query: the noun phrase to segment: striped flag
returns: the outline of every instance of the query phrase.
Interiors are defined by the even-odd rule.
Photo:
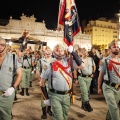
[[[79,21],[78,14],[75,2],[74,0],[60,0],[59,8],[58,23],[58,30],[61,30],[62,26],[64,27],[64,41],[68,46],[73,45],[73,38],[80,30],[80,26]]]

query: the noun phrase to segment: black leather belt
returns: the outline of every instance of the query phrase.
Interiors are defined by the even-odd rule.
[[[113,83],[109,81],[106,80],[102,81],[106,84],[116,88],[116,89],[120,89],[120,84]]]
[[[66,91],[59,91],[54,89],[50,89],[50,91],[54,93],[63,95],[67,94],[71,92],[71,89]]]
[[[83,75],[82,73],[82,77],[91,77],[91,75]]]
[[[22,66],[22,68],[27,69],[31,68],[30,67]]]

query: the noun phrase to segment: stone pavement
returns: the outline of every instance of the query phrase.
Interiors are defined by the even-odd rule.
[[[18,90],[17,96],[18,100],[14,102],[13,108],[12,110],[13,116],[13,120],[41,120],[41,116],[42,112],[41,110],[40,99],[41,95],[40,88],[38,85],[36,80],[34,80],[33,83],[33,87],[29,89],[30,95],[31,96],[23,96],[19,95],[20,90],[19,92]],[[96,91],[94,89],[95,93],[96,94],[90,95],[90,101],[92,108],[93,106],[93,111],[91,112],[87,112],[81,109],[80,92],[80,90],[78,86],[76,85],[74,85],[75,97],[75,101],[71,106],[70,110],[69,111],[69,120],[105,120],[105,117],[107,108],[105,100],[103,96],[104,95],[98,95]],[[49,114],[47,120],[52,120],[52,117],[50,117]]]

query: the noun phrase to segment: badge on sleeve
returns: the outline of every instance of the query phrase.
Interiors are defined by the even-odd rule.
[[[12,72],[12,68],[10,66],[9,68],[9,72]]]
[[[46,70],[47,68],[46,64],[45,66],[44,64],[43,69]]]

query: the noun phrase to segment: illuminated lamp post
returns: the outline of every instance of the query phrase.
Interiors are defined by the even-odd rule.
[[[118,23],[119,21],[118,26],[118,31],[119,29],[118,34],[118,45],[120,49],[120,9],[118,14],[117,12],[117,17],[118,15],[119,19]]]

